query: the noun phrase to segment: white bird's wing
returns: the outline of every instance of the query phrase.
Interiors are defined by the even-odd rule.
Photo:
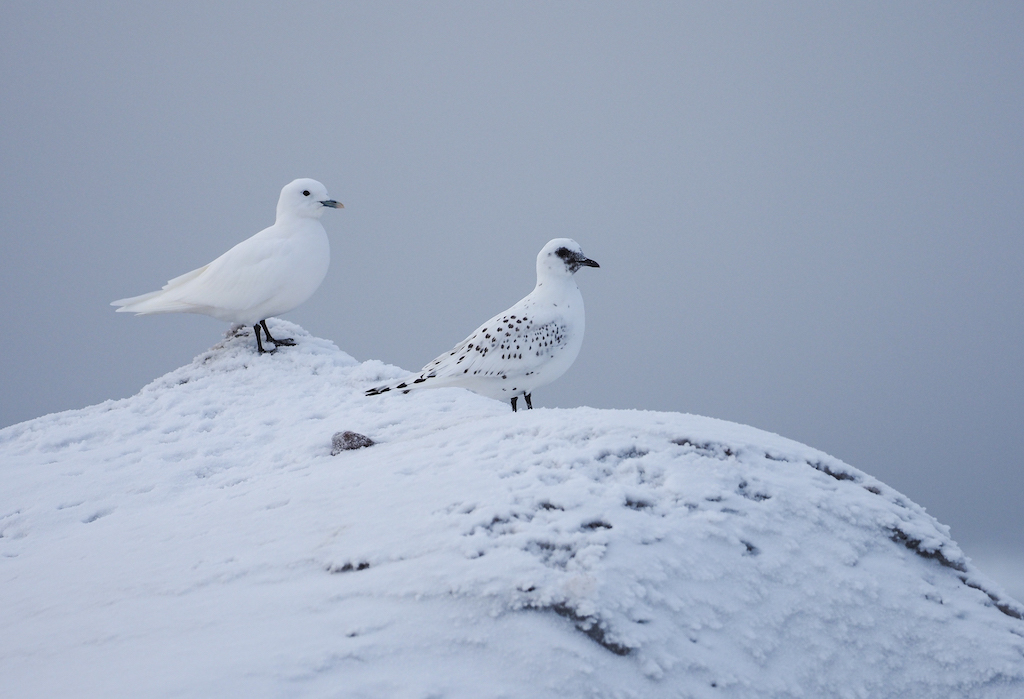
[[[281,239],[260,239],[255,236],[238,244],[209,264],[170,280],[161,290],[113,302],[120,312],[133,312],[142,314],[176,312],[207,312],[213,309],[241,310],[256,306],[275,294],[283,281],[273,280],[273,272],[277,266],[272,262],[286,251]]]
[[[135,310],[142,307],[140,305],[163,296],[170,290],[183,285],[202,274],[210,265],[204,266],[169,280],[160,290],[143,294],[138,296],[121,299],[111,302],[111,305],[119,307],[118,312],[124,311],[141,313],[152,312],[156,311]]]
[[[210,265],[209,264],[169,280],[161,289],[165,291],[175,287],[181,286],[204,272]]]
[[[280,260],[289,253],[288,241],[281,239],[260,239],[251,238],[233,247],[208,265],[203,273],[168,291],[168,296],[180,301],[198,306],[207,306],[235,310],[241,310],[259,305],[279,292],[280,287],[288,282],[287,278],[280,278]]]

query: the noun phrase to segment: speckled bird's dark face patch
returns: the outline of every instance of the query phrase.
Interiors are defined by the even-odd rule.
[[[596,267],[597,263],[589,259],[579,251],[574,251],[565,247],[561,247],[555,251],[556,255],[563,260],[569,272],[573,274],[580,269],[581,266],[592,266]]]
[[[573,264],[576,263],[575,267],[578,269],[579,266],[577,262],[579,255],[565,247],[561,247],[554,253],[564,261],[567,267],[574,271]]]

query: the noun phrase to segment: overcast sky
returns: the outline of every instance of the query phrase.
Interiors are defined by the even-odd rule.
[[[1024,4],[1018,2],[696,3],[7,3],[0,6],[0,282],[6,332],[0,382],[0,426],[129,394],[218,341],[225,325],[206,317],[116,315],[109,301],[153,290],[272,223],[279,189],[296,176],[319,178],[346,208],[322,217],[332,241],[332,268],[316,296],[287,317],[360,359],[376,358],[415,370],[533,289],[535,255],[550,237],[572,236],[602,267],[576,275],[587,305],[587,336],[577,364],[559,382],[534,393],[535,405],[655,409],[698,413],[753,425],[823,449],[900,489],[947,525],[969,555],[992,547],[1024,556],[1024,309]]]

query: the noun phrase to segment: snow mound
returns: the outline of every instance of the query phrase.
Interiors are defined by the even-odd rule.
[[[0,581],[0,669],[5,697],[79,696],[598,697],[1018,697],[1024,694],[1024,608],[971,565],[941,524],[892,488],[820,451],[750,427],[692,415],[592,409],[520,411],[456,388],[367,398],[363,390],[406,372],[376,361],[360,362],[292,324],[277,320],[272,332],[295,337],[297,346],[259,357],[245,329],[125,400],[47,416],[0,431]],[[332,454],[332,436],[345,430],[369,437],[374,445]]]

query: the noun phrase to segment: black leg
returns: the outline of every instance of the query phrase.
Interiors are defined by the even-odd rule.
[[[532,402],[532,394],[525,394],[524,397],[525,401],[527,405],[528,409],[533,409]]]
[[[513,412],[517,412],[517,405],[518,397],[514,395],[511,399],[511,404]]]
[[[271,353],[277,349],[268,351],[264,349],[261,338],[261,328],[259,324],[253,325],[253,327],[258,347],[258,354]],[[268,338],[269,340],[269,333]]]
[[[297,343],[291,338],[274,339],[271,335],[264,319],[260,323],[268,341],[272,342],[276,345],[283,346],[293,346]]]

